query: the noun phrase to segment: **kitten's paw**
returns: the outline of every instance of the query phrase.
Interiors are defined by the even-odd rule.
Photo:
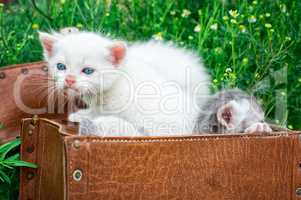
[[[112,137],[121,136],[139,136],[143,135],[134,127],[134,125],[118,117],[110,116],[100,116],[102,117],[97,117],[92,119],[90,118],[82,118],[80,123],[79,130],[80,135],[94,135],[103,137],[106,136]]]
[[[99,131],[99,129],[96,123],[92,120],[88,118],[82,118],[79,127],[79,134],[82,135],[88,135],[97,134]]]
[[[82,122],[80,121],[84,118],[78,113],[72,113],[68,116],[68,120],[71,122]]]
[[[249,127],[246,130],[245,128],[245,133],[254,133],[258,132],[271,133],[272,131],[272,129],[270,127],[267,123],[258,122],[258,123],[253,124]]]

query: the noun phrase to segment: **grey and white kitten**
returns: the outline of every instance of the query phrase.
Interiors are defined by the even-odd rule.
[[[244,132],[248,133],[263,132],[271,132],[272,130],[267,123],[264,122],[264,113],[261,107],[254,96],[248,94],[239,89],[230,89],[221,91],[209,98],[206,104],[202,107],[202,111],[199,116],[193,133],[239,133]]]

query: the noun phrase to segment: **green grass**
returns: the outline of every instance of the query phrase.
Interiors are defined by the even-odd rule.
[[[82,29],[102,32],[112,37],[124,38],[130,41],[156,39],[170,40],[179,45],[196,50],[203,58],[213,78],[213,90],[223,87],[239,87],[255,94],[262,103],[268,116],[272,122],[295,129],[301,129],[301,100],[298,94],[301,88],[301,41],[300,37],[301,29],[301,16],[299,12],[301,8],[301,2],[296,0],[237,1],[233,4],[224,4],[219,0],[190,1],[154,0],[124,0],[120,1],[114,0],[88,0],[84,1],[76,0],[62,0],[58,1],[50,0],[31,1],[25,0],[20,0],[15,4],[0,8],[0,66],[19,63],[36,61],[42,59],[41,49],[37,37],[37,28],[44,31],[55,30],[68,26],[75,26]]]
[[[7,199],[5,200],[12,199],[17,199],[18,197],[19,179],[19,170],[17,170],[17,167],[25,166],[26,167],[36,168],[37,166],[33,164],[26,162],[20,160],[19,147],[20,143],[21,143],[20,139],[16,139],[12,141],[7,143],[0,146],[0,199]]]

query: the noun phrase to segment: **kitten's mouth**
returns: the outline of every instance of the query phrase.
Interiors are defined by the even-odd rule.
[[[77,95],[75,96],[80,95],[80,91],[76,88],[70,87],[65,86],[64,89],[64,94],[67,95],[73,95],[71,96]]]
[[[70,90],[79,91],[78,88],[71,86],[64,86],[64,90]]]

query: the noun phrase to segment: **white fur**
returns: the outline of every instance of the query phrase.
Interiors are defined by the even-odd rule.
[[[232,100],[220,108],[217,112],[217,118],[219,122],[229,130],[236,130],[236,129],[246,117],[246,116],[248,113],[250,107],[249,102],[245,99],[239,100],[241,101]],[[222,114],[226,108],[230,108],[231,110],[232,115],[231,119],[229,123],[224,120],[222,116]]]
[[[89,117],[98,123],[106,120],[99,120],[106,115],[118,117],[135,126],[137,130],[144,129],[143,135],[186,135],[191,134],[198,114],[203,103],[209,94],[209,87],[210,80],[198,56],[187,50],[178,48],[170,44],[166,44],[152,41],[144,43],[136,43],[129,45],[126,51],[125,57],[118,66],[112,64],[110,48],[118,43],[97,33],[82,32],[63,35],[40,33],[40,39],[42,42],[49,38],[53,40],[53,51],[51,55],[46,51],[44,51],[45,58],[49,64],[50,72],[56,79],[57,88],[64,90],[64,79],[67,74],[71,74],[75,76],[77,81],[75,88],[84,96],[83,100],[89,104],[89,109],[84,111],[79,112],[70,116],[71,121],[81,116]],[[81,73],[81,69],[89,65],[97,70],[92,75],[88,76]],[[59,71],[55,68],[57,63],[63,63],[68,67],[66,72]],[[130,131],[126,134],[129,136],[137,134]],[[117,136],[118,130],[116,128],[112,136]],[[92,91],[93,95],[89,94],[88,90]]]
[[[228,103],[218,110],[217,117],[221,124],[225,126],[228,130],[230,132],[239,132],[243,131],[246,133],[265,132],[269,133],[273,131],[272,130],[268,124],[260,121],[264,121],[264,113],[262,112],[254,111],[248,99],[241,99],[239,100],[232,100]],[[221,112],[222,112],[224,107],[230,107],[231,109],[232,114],[232,118],[229,124],[224,121],[221,116]]]
[[[262,133],[260,132],[271,133],[272,131],[272,130],[268,124],[263,122],[257,122],[259,123],[255,123],[253,124],[249,127],[245,129],[245,133]]]

